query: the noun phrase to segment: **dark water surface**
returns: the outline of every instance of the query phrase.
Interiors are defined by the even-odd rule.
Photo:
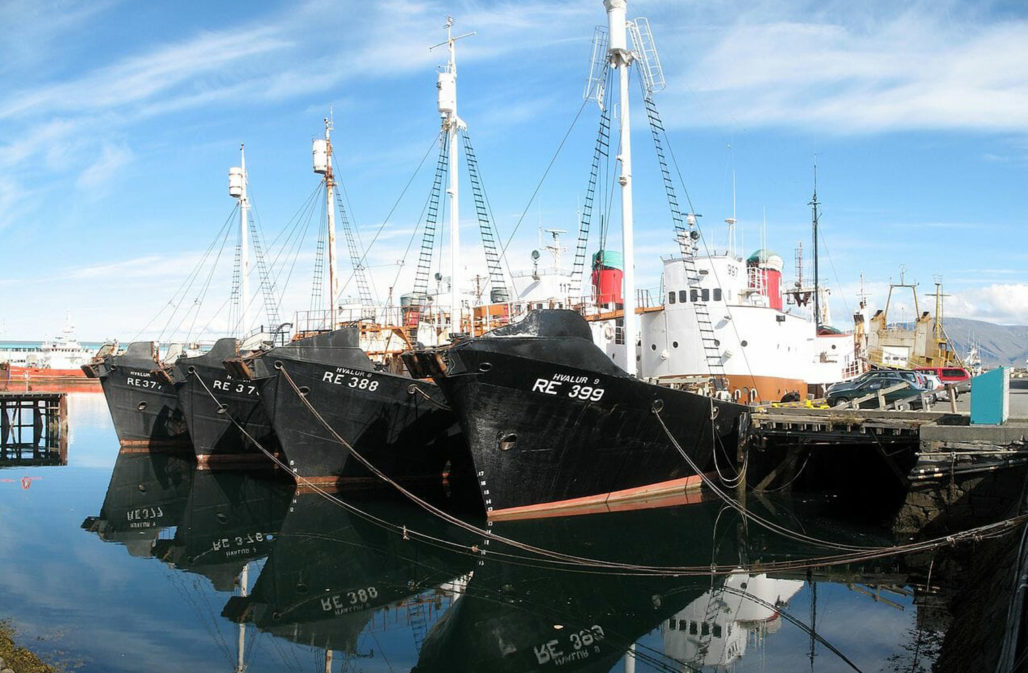
[[[811,569],[805,559],[842,553],[777,536],[715,499],[671,508],[494,524],[492,539],[453,526],[408,503],[367,499],[347,500],[349,508],[318,493],[296,493],[291,483],[250,474],[197,472],[191,462],[167,456],[121,456],[102,394],[73,394],[70,401],[72,432],[68,466],[0,469],[0,619],[10,619],[24,644],[73,671],[234,671],[242,660],[248,671],[325,671],[327,656],[332,671],[622,671],[848,671],[928,671],[939,655],[949,634],[949,650],[971,647],[989,630],[988,614],[1006,614],[1007,598],[1001,590],[983,606],[959,607],[974,577],[967,565],[979,550],[965,548],[862,560]],[[754,512],[814,538],[866,548],[894,543],[884,532],[825,515],[821,502],[750,502]]]

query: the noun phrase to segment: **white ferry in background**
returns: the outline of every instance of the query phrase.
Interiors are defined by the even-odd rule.
[[[43,341],[40,346],[0,349],[0,390],[11,389],[45,391],[60,391],[70,387],[100,390],[97,381],[86,377],[81,367],[92,359],[96,351],[85,347],[76,338],[73,325],[69,315],[60,335]]]

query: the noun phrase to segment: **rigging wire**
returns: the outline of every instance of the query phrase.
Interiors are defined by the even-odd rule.
[[[588,100],[583,100],[582,104],[579,108],[566,132],[536,186],[533,192],[506,242],[501,250],[501,254],[505,254],[515,235],[518,229],[527,215],[542,185],[575,127],[584,110]],[[517,294],[517,289],[515,286],[513,294]]]

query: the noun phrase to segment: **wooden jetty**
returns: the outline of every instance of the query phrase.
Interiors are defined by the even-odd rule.
[[[67,465],[68,435],[67,393],[46,392],[0,392],[0,467],[23,465]]]

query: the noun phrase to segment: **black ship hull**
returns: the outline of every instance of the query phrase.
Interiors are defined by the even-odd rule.
[[[278,443],[269,419],[259,398],[258,387],[254,381],[232,376],[225,368],[224,362],[239,356],[236,339],[222,339],[207,353],[201,356],[181,359],[176,363],[173,373],[179,404],[189,431],[198,464],[201,468],[236,467],[273,468],[273,463],[265,451],[274,454],[278,453]]]
[[[734,461],[745,422],[746,407],[639,381],[616,368],[589,339],[588,327],[578,315],[562,311],[558,321],[570,321],[571,327],[544,323],[541,330],[528,326],[459,344],[447,350],[419,352],[407,358],[416,371],[432,375],[457,415],[468,444],[488,516],[493,519],[536,516],[606,507],[616,502],[682,494],[701,485],[701,473],[713,469],[715,446],[722,464]]]
[[[88,365],[83,368],[87,374],[99,378],[122,450],[162,450],[190,453],[192,446],[183,414],[179,406],[178,397],[172,385],[159,379],[154,371],[159,365],[152,357],[153,347],[150,342],[137,342],[129,345],[123,355],[108,356],[102,363]]]
[[[276,374],[258,380],[261,398],[267,410],[288,466],[299,481],[351,486],[389,487],[351,453],[349,446],[366,461],[391,479],[425,494],[441,491],[443,474],[448,462],[459,462],[459,455],[466,455],[454,414],[441,406],[442,394],[433,384],[366,368],[359,368],[298,359],[280,355],[264,357],[265,366],[271,362]]]

